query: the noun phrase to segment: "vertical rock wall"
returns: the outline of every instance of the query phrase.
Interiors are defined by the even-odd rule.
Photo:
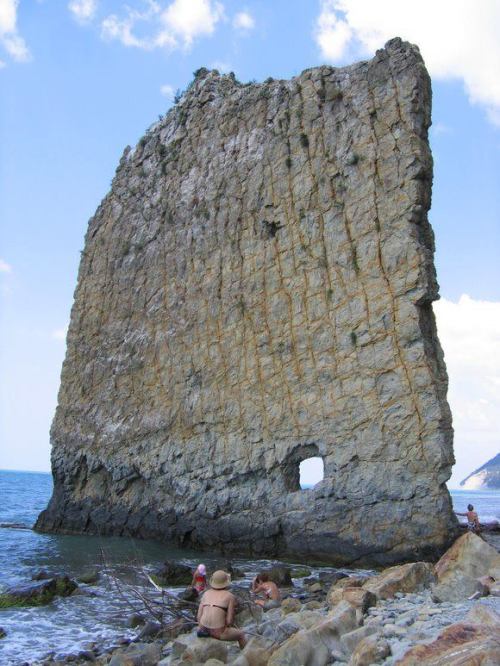
[[[322,67],[308,70],[292,80],[243,85],[231,77],[201,70],[179,103],[132,150],[126,149],[110,191],[89,224],[71,319],[58,406],[52,429],[54,496],[37,523],[38,530],[150,536],[189,546],[253,554],[317,558],[334,562],[382,563],[435,554],[446,544],[455,524],[445,484],[453,462],[451,416],[446,400],[447,378],[430,303],[438,297],[433,258],[433,234],[426,217],[431,198],[432,160],[427,139],[431,102],[430,81],[417,49],[395,38],[371,60],[343,68]],[[299,490],[297,465],[312,454],[323,457],[326,477],[313,490]]]

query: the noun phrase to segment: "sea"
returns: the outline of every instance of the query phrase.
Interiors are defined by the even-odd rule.
[[[121,639],[134,636],[137,632],[127,627],[127,620],[134,608],[133,587],[150,585],[145,575],[166,559],[179,561],[194,568],[202,560],[208,565],[217,561],[217,555],[176,549],[165,544],[128,538],[55,535],[38,534],[31,529],[39,513],[46,507],[52,491],[52,478],[50,474],[0,470],[0,591],[12,585],[29,582],[34,574],[42,570],[51,575],[62,574],[77,577],[87,570],[97,568],[101,576],[96,586],[81,586],[84,593],[66,598],[57,598],[45,607],[0,609],[0,626],[7,634],[0,641],[0,665],[7,666],[33,664],[49,655],[58,656],[73,654],[96,645],[111,648]],[[455,510],[464,512],[468,503],[473,503],[482,522],[500,521],[500,492],[450,490]],[[249,581],[258,570],[269,565],[269,560],[233,559],[233,563],[245,571]]]

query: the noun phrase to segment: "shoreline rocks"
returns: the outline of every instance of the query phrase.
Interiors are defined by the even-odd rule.
[[[170,635],[157,624],[149,631],[144,631],[153,623],[149,620],[128,645],[119,645],[104,652],[97,647],[77,654],[45,660],[43,664],[68,663],[82,664],[93,661],[100,666],[180,666],[187,663],[210,666],[326,666],[333,663],[342,666],[422,666],[463,666],[462,656],[474,663],[482,654],[487,663],[500,663],[500,597],[489,595],[479,600],[463,597],[454,601],[436,600],[434,590],[447,577],[458,572],[465,577],[488,571],[497,577],[489,588],[485,584],[485,594],[499,582],[498,554],[475,535],[465,535],[455,543],[436,565],[424,562],[416,562],[389,568],[374,575],[353,573],[344,577],[315,574],[314,580],[299,578],[291,581],[296,585],[282,588],[284,598],[281,607],[265,611],[259,607],[254,613],[247,592],[248,580],[232,586],[240,604],[236,623],[247,633],[248,643],[242,652],[235,643],[198,638],[192,624],[185,623]],[[282,577],[288,579],[285,565]]]

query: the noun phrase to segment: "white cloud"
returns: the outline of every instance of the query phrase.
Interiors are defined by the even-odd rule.
[[[236,14],[233,20],[233,27],[237,29],[247,31],[252,30],[255,26],[255,21],[252,15],[248,11],[244,11]]]
[[[439,336],[444,352],[449,378],[449,402],[452,410],[455,433],[455,450],[456,464],[451,482],[452,487],[458,487],[459,481],[500,451],[500,302],[475,300],[464,294],[456,303],[444,298],[434,304]]]
[[[19,0],[0,0],[0,44],[9,55],[16,61],[21,62],[25,62],[29,60],[31,56],[28,48],[24,40],[19,34],[17,30],[17,12],[19,4]]]
[[[97,0],[71,0],[68,5],[68,9],[79,23],[86,23],[92,20],[96,14],[97,6]]]
[[[218,70],[221,74],[226,74],[233,70],[231,64],[226,62],[217,60],[218,61],[213,61],[210,65],[210,69],[214,69]]]
[[[65,341],[66,339],[68,327],[67,326],[65,327],[53,330],[52,333],[51,337],[55,340],[60,341]]]
[[[482,0],[478,3],[467,0],[421,0],[417,4],[398,0],[321,0],[321,9],[315,25],[314,36],[323,58],[330,61],[338,61],[347,56],[363,57],[371,54],[393,36],[399,36],[419,46],[432,77],[443,79],[461,79],[471,102],[483,105],[491,121],[500,126],[500,39],[500,3],[496,0]]]
[[[167,84],[160,86],[160,91],[162,95],[166,97],[169,100],[173,100],[175,93],[173,86]]]
[[[12,266],[2,259],[0,257],[0,273],[11,273],[12,271]]]
[[[133,47],[149,50],[160,48],[174,49],[182,47],[186,49],[190,48],[196,38],[213,34],[217,24],[224,16],[223,4],[212,0],[174,0],[164,10],[156,0],[147,0],[147,6],[145,10],[141,11],[128,7],[124,17],[120,17],[115,14],[108,16],[101,25],[103,39],[117,40],[127,47]]]

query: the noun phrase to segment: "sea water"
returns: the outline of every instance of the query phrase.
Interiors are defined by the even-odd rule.
[[[7,633],[6,638],[0,640],[0,662],[2,666],[30,663],[52,652],[59,654],[74,653],[86,648],[91,642],[110,647],[120,638],[136,634],[126,627],[126,619],[132,612],[131,601],[127,594],[127,583],[149,585],[144,573],[167,559],[175,559],[194,568],[198,562],[205,561],[208,565],[216,560],[216,556],[180,550],[156,542],[136,540],[130,538],[51,535],[39,534],[30,529],[40,512],[46,507],[52,491],[52,478],[50,474],[6,471],[0,471],[0,524],[19,527],[0,527],[0,589],[16,584],[30,581],[33,574],[42,569],[53,575],[65,573],[75,578],[87,569],[97,567],[102,574],[96,586],[82,586],[94,596],[81,595],[56,599],[46,607],[0,609],[0,625]],[[451,491],[455,510],[465,512],[468,502],[474,505],[482,521],[500,520],[500,492],[488,491],[460,491]],[[269,565],[269,561],[234,559],[234,564],[244,569],[250,578],[258,569]],[[116,587],[115,580],[120,580],[123,586],[119,591]]]

